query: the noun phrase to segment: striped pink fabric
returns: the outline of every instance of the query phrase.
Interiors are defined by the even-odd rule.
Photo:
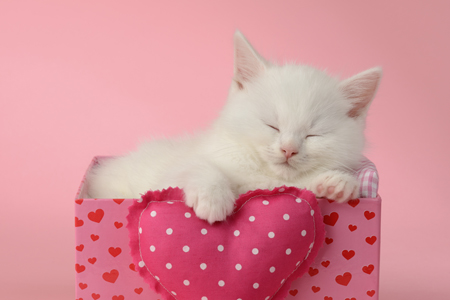
[[[378,193],[379,178],[378,175],[377,170],[374,164],[368,159],[364,158],[361,162],[361,167],[357,170],[356,174],[360,183],[360,198],[376,198]]]

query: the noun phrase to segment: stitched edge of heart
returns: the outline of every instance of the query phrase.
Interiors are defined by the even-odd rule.
[[[282,193],[292,195],[308,202],[314,211],[314,217],[316,232],[316,239],[310,253],[307,258],[288,278],[279,290],[273,295],[271,299],[284,299],[288,295],[290,286],[294,280],[305,274],[316,257],[325,240],[325,226],[323,222],[323,217],[315,196],[311,191],[305,189],[301,190],[295,187],[289,187],[284,186],[275,188],[271,191],[258,189],[259,190],[250,191],[242,195],[237,199],[233,213],[237,212],[249,199],[260,196],[271,195],[280,193],[280,189],[284,189]],[[141,214],[150,202],[171,200],[176,201],[184,201],[184,193],[180,188],[170,188],[162,190],[150,191],[143,195],[141,199],[135,200],[133,204],[128,208],[129,212],[127,219],[128,223],[126,227],[129,231],[129,236],[130,240],[129,245],[131,250],[130,253],[136,266],[141,262],[141,255],[139,247],[139,236],[138,232],[139,222]],[[154,291],[159,294],[166,300],[175,299],[173,295],[166,290],[149,272],[146,268],[139,268],[139,274],[149,286]]]

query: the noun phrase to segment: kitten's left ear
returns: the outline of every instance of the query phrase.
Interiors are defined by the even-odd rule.
[[[352,105],[351,110],[347,113],[349,117],[356,118],[366,113],[369,107],[371,102],[375,95],[379,85],[382,75],[382,67],[374,67],[376,68],[369,69],[343,81],[340,84],[340,88],[346,98],[351,101]]]
[[[251,45],[240,31],[236,31],[234,37],[234,60],[235,58],[234,67],[234,81],[238,84],[239,89],[243,89],[246,83],[251,81],[262,73],[266,68],[266,64],[265,60],[261,57]]]

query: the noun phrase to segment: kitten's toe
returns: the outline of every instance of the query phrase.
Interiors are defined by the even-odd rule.
[[[198,192],[193,192],[193,191],[186,193],[185,199],[186,205],[193,208],[197,216],[201,219],[207,220],[211,224],[217,221],[222,221],[226,219],[226,217],[232,213],[234,208],[235,199],[234,195],[230,189],[221,187],[223,188],[212,188],[199,190]]]
[[[359,195],[359,183],[357,179],[350,174],[338,171],[329,171],[322,174],[315,179],[310,189],[315,193],[317,197],[322,197],[339,202],[345,202],[351,199],[357,198]]]

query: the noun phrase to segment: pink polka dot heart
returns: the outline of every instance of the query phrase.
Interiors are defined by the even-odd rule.
[[[223,222],[217,222],[212,225],[195,217],[195,213],[183,203],[183,191],[175,188],[161,191],[149,192],[129,208],[128,223],[131,253],[135,264],[140,274],[153,290],[162,295],[163,299],[217,299],[217,295],[227,295],[227,299],[284,299],[288,294],[292,281],[301,276],[308,270],[324,241],[325,235],[323,220],[316,199],[311,192],[291,187],[281,187],[272,191],[264,190],[253,191],[241,196],[236,202],[235,211]]]

